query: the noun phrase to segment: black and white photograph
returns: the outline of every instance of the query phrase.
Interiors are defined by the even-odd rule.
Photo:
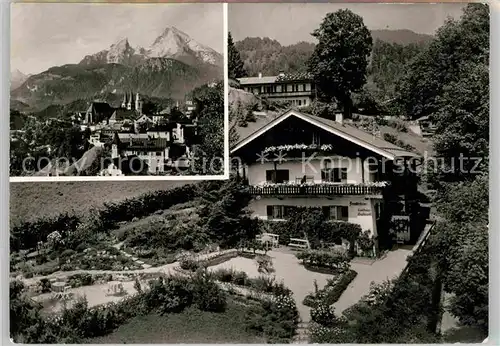
[[[486,4],[264,3],[196,4],[52,4],[13,4],[11,54],[12,73],[11,134],[11,175],[34,180],[10,181],[10,339],[17,343],[38,344],[465,344],[486,342],[489,330],[489,224],[489,101],[490,13]],[[157,162],[150,163],[147,148],[168,142]],[[49,161],[44,167],[23,169],[24,157]],[[128,161],[148,162],[142,173],[135,173]],[[96,162],[83,166],[86,157],[104,158],[105,168]],[[73,156],[78,165],[58,159]],[[48,176],[57,181],[33,181]],[[210,177],[227,173],[223,180]],[[63,181],[73,173],[75,181]]]
[[[18,3],[12,5],[11,26],[10,176],[27,178],[99,176],[103,177],[150,176],[167,177],[177,175],[224,176],[224,124],[223,79],[224,22],[222,4],[152,4]]]
[[[481,342],[488,336],[488,222],[489,116],[489,7],[484,4],[443,3],[439,4],[228,4],[228,51],[231,163],[232,169],[252,197],[247,209],[267,227],[260,239],[275,240],[281,246],[266,253],[272,258],[276,274],[291,291],[298,310],[298,322],[286,337],[292,342],[315,343],[430,343]]]

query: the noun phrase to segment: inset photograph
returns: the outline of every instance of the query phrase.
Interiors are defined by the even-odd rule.
[[[11,6],[11,43],[10,176],[37,180],[46,177],[78,177],[86,176],[120,178],[132,176],[146,177],[195,176],[224,176],[224,84],[223,80],[224,22],[222,4],[148,4],[16,3]]]

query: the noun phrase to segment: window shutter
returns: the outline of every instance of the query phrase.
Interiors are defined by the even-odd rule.
[[[273,181],[273,177],[274,171],[272,170],[266,170],[266,180],[267,182],[271,182]]]
[[[273,215],[273,206],[269,205],[267,207],[267,215],[268,217],[272,217]]]
[[[342,168],[341,171],[341,180],[347,180],[347,168]]]
[[[322,212],[327,219],[330,219],[330,207],[328,206],[322,206]]]
[[[337,212],[338,219],[344,221],[348,221],[348,207],[346,206],[339,206]]]

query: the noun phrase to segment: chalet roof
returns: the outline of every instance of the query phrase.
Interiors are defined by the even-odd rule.
[[[305,121],[356,144],[361,146],[389,159],[394,159],[397,157],[418,157],[419,155],[397,146],[391,143],[352,126],[345,124],[341,124],[335,121],[304,113],[291,109],[278,116],[273,119],[265,118],[260,118],[254,123],[249,123],[249,126],[245,128],[237,128],[239,139],[235,146],[231,149],[231,153],[234,153],[261,135],[291,116],[294,116]]]
[[[288,74],[283,74],[276,76],[249,77],[246,77],[237,79],[241,85],[262,84],[270,84],[278,82],[297,81],[312,80],[312,75],[308,73],[286,73]]]

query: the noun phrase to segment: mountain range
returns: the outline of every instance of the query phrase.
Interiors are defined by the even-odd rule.
[[[33,112],[55,104],[67,104],[77,100],[105,98],[105,95],[114,94],[122,95],[131,91],[154,97],[181,99],[194,88],[208,82],[223,79],[223,56],[214,50],[197,42],[175,27],[168,27],[147,48],[139,47],[132,47],[127,38],[123,38],[106,49],[84,57],[79,63],[52,67],[41,73],[29,76],[23,81],[16,76],[15,83],[13,73],[11,85],[20,84],[11,90],[11,104],[27,104]]]
[[[235,42],[235,46],[244,62],[244,66],[248,76],[257,76],[259,72],[265,75],[275,75],[281,71],[289,73],[298,72],[304,72],[307,68],[307,62],[309,58],[314,50],[315,44],[310,42],[299,42],[295,44],[285,46],[276,40],[266,37],[262,38],[258,37],[248,37],[240,41]],[[416,45],[425,44],[434,38],[433,36],[419,33],[404,29],[405,30],[372,30],[371,33],[375,48],[379,41],[386,43],[404,46],[412,44]]]

